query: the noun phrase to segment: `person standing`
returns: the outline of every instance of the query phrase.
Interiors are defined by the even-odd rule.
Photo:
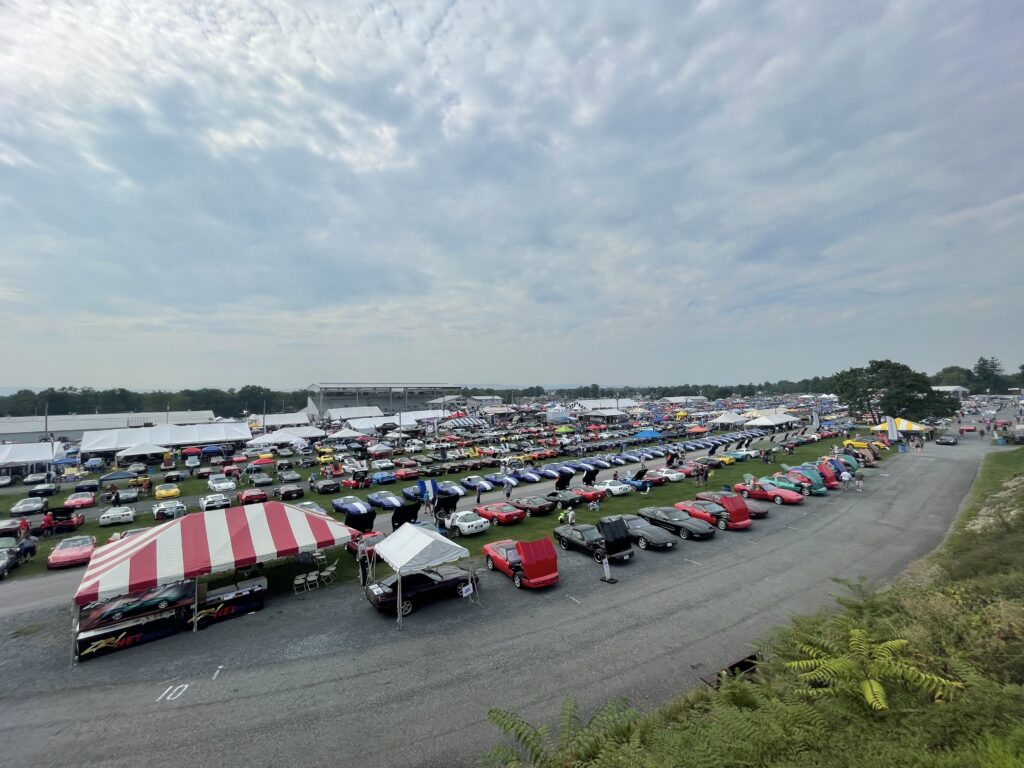
[[[512,484],[510,479],[506,477],[504,484],[504,493],[506,501],[510,501],[511,496],[512,492]]]
[[[482,490],[482,485],[479,481],[476,486],[476,502],[478,506],[481,502]]]
[[[840,476],[843,491],[848,491],[850,486],[850,481],[852,480],[852,476],[848,469],[844,469]]]
[[[854,475],[855,485],[857,492],[863,492],[864,488],[864,473],[862,469],[858,467]]]
[[[358,538],[357,547],[357,559],[359,567],[359,573],[360,585],[365,587],[368,582],[369,572],[369,566],[367,550],[363,534]]]

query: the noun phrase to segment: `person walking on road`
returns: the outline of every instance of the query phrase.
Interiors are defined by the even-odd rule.
[[[850,486],[850,481],[852,480],[852,476],[849,471],[844,469],[840,477],[841,482],[843,491],[848,491]]]
[[[854,475],[855,485],[857,492],[863,492],[864,488],[864,471],[859,467]]]
[[[504,484],[504,493],[506,501],[510,501],[511,496],[512,492],[512,483],[507,477]]]
[[[478,506],[481,502],[482,486],[480,483],[477,483],[476,492],[476,502]]]

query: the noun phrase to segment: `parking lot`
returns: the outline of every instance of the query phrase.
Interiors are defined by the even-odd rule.
[[[376,614],[351,582],[304,595],[273,600],[264,611],[193,636],[185,634],[70,668],[69,612],[60,607],[0,614],[1,668],[5,681],[3,729],[12,759],[31,765],[124,765],[143,754],[152,766],[202,759],[214,742],[227,767],[300,761],[303,765],[334,765],[352,758],[367,766],[472,764],[477,753],[494,742],[498,732],[485,721],[488,707],[499,705],[546,722],[556,714],[563,692],[575,694],[587,709],[619,694],[642,706],[661,702],[749,651],[752,640],[791,615],[827,605],[833,577],[887,579],[939,543],[971,482],[985,449],[980,442],[887,458],[869,477],[865,493],[836,493],[778,509],[747,532],[725,532],[706,542],[686,542],[674,551],[641,553],[629,564],[614,567],[617,585],[600,583],[601,567],[580,553],[559,552],[560,585],[544,592],[516,591],[504,575],[481,573],[481,606],[451,600],[415,612],[399,633],[393,620]],[[27,590],[60,575],[14,581],[4,586]],[[30,729],[33,740],[16,737]],[[130,727],[132,740],[120,738]]]

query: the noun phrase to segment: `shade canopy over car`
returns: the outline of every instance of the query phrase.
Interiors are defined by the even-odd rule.
[[[278,502],[265,503],[191,514],[152,528],[141,534],[106,545],[95,552],[74,599],[79,606],[97,600],[143,591],[159,586],[212,573],[227,571],[296,554],[345,544],[351,537],[351,530],[339,522],[292,505]]]
[[[122,458],[139,456],[160,455],[166,454],[170,449],[149,443],[143,443],[118,451],[116,454],[117,457]]]

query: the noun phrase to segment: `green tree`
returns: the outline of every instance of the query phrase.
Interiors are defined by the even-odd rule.
[[[1002,363],[995,357],[979,357],[973,369],[977,393],[1004,393],[1009,385]]]
[[[961,386],[970,389],[975,386],[974,374],[972,370],[961,366],[947,366],[936,373],[931,379],[931,383],[935,385],[950,386]]]

